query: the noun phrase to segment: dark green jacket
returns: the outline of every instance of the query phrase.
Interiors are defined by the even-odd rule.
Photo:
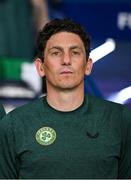
[[[3,106],[2,105],[1,103],[0,106],[0,120],[3,118],[6,113]]]
[[[58,111],[49,106],[45,98],[42,98],[22,107],[16,109],[9,113],[0,123],[0,178],[7,179],[15,179],[19,178],[28,179],[100,179],[115,179],[119,178],[126,179],[131,178],[131,111],[121,105],[96,98],[90,96],[86,96],[83,104],[76,110],[69,112],[64,112]]]

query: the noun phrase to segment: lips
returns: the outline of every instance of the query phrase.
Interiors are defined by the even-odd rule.
[[[60,71],[60,74],[72,74],[73,72],[73,71],[68,69],[64,69]]]
[[[72,74],[72,72],[68,71],[64,71],[59,74]]]

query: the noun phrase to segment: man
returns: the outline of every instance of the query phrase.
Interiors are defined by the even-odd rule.
[[[0,106],[0,120],[3,118],[6,113],[3,106],[2,105],[1,103]]]
[[[0,123],[0,178],[8,178],[13,179],[17,178],[36,179],[65,179],[112,178],[131,178],[131,112],[124,106],[84,94],[84,75],[90,75],[92,67],[92,61],[89,56],[90,48],[90,40],[89,36],[80,25],[67,19],[61,20],[57,19],[47,23],[40,33],[38,39],[38,45],[37,56],[35,60],[36,69],[41,77],[46,77],[47,95],[28,104],[16,109],[7,115]]]

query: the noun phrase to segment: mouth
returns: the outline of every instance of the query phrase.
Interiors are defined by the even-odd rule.
[[[63,71],[59,74],[72,74],[74,72],[68,71]]]
[[[62,70],[61,70],[60,74],[72,74],[74,72],[72,70],[68,69],[64,69]]]

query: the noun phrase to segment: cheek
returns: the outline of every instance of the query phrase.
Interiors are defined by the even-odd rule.
[[[84,62],[83,64],[79,64],[77,67],[77,71],[75,71],[82,75],[83,74],[85,74],[86,68],[86,66]]]
[[[46,64],[48,63],[45,63],[45,76],[51,77],[50,76],[54,77],[56,74],[56,70],[55,66],[50,63]]]
[[[51,63],[47,62],[44,63],[44,68],[46,73],[51,71],[53,69]]]

